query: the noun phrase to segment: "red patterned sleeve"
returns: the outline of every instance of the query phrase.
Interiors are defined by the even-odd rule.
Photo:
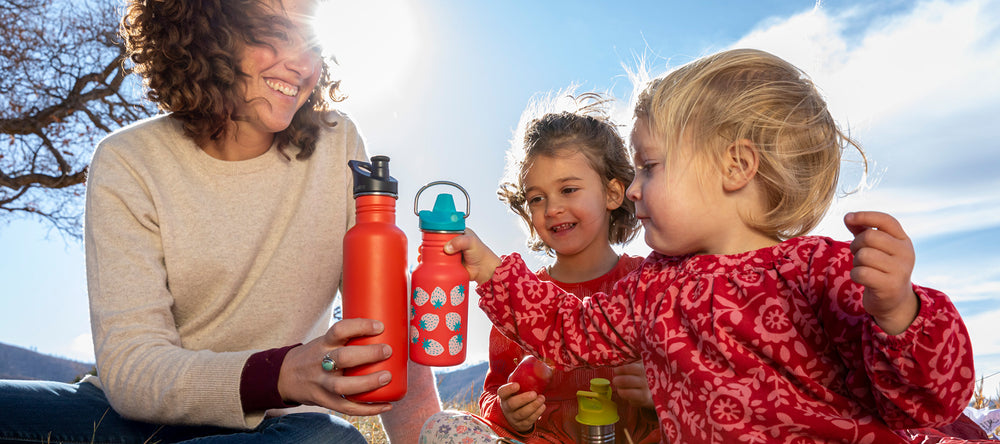
[[[970,336],[957,310],[946,295],[936,290],[915,286],[914,291],[920,300],[920,309],[916,318],[907,330],[897,335],[886,334],[864,310],[862,303],[864,288],[850,279],[853,258],[846,243],[832,241],[818,246],[811,263],[814,270],[805,276],[823,276],[818,283],[825,288],[825,326],[834,339],[845,365],[849,367],[848,389],[857,396],[868,398],[889,426],[895,429],[935,426],[949,424],[959,416],[971,398],[974,386],[974,370]]]
[[[882,417],[893,428],[948,425],[961,414],[972,397],[975,381],[971,339],[957,310],[946,295],[936,290],[914,286],[914,291],[920,299],[921,307],[918,316],[906,331],[898,335],[888,335],[870,319],[866,325],[864,357]]]
[[[477,287],[477,292],[480,296],[480,306],[498,329],[521,344],[526,350],[561,369],[568,369],[585,366],[621,365],[639,358],[639,350],[629,344],[637,344],[638,330],[634,308],[641,304],[633,304],[623,290],[628,279],[621,281],[610,294],[598,293],[580,300],[575,296],[565,293],[555,284],[539,280],[527,267],[518,253],[503,257],[491,280]]]

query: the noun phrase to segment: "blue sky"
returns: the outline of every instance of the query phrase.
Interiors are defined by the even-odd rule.
[[[618,112],[626,125],[631,87],[623,65],[634,68],[642,56],[655,75],[709,53],[735,47],[752,47],[772,52],[805,69],[824,92],[836,119],[860,140],[873,166],[866,188],[837,200],[816,233],[847,240],[850,234],[840,222],[844,212],[862,209],[885,210],[898,218],[914,241],[918,257],[913,282],[946,291],[960,310],[972,335],[978,376],[986,376],[986,394],[1000,393],[1000,202],[1000,143],[993,133],[1000,125],[1000,0],[932,2],[882,1],[629,2],[553,1],[458,2],[439,0],[386,0],[375,7],[337,5],[320,25],[344,70],[344,87],[351,96],[344,105],[366,135],[369,153],[390,155],[392,172],[402,185],[397,220],[410,239],[411,264],[419,241],[412,199],[419,186],[434,180],[451,180],[464,186],[473,197],[469,224],[499,253],[522,252],[533,268],[546,264],[546,258],[527,254],[519,222],[494,197],[503,172],[505,151],[523,109],[532,97],[579,84],[578,91],[607,90],[619,99]],[[35,221],[23,220],[0,226],[0,342],[92,362],[82,248]],[[474,307],[469,338],[469,363],[486,359],[488,320]],[[846,191],[859,182],[858,169],[847,165],[841,184]],[[649,250],[640,239],[625,249],[644,256]]]

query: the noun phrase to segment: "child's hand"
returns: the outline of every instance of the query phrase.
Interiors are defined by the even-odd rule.
[[[520,389],[519,384],[515,382],[502,385],[497,389],[497,394],[501,401],[501,409],[507,421],[514,429],[523,434],[531,431],[537,421],[545,410],[545,397],[534,392],[517,393]]]
[[[452,239],[443,247],[446,254],[453,254],[461,251],[463,255],[463,262],[469,274],[471,279],[481,284],[489,280],[492,276],[494,271],[500,264],[500,258],[487,247],[478,237],[473,230],[467,228],[465,234],[456,237]]]
[[[852,281],[865,286],[863,305],[865,309],[885,332],[894,335],[905,331],[916,317],[919,309],[919,300],[912,289],[911,276],[915,261],[915,253],[912,243],[897,220],[888,214],[877,212],[855,212],[846,214],[844,221],[847,228],[856,236],[850,247],[854,257],[854,267],[851,272]]]
[[[636,407],[654,409],[654,405],[652,395],[646,377],[644,366],[642,362],[636,362],[619,366],[614,368],[614,373],[613,384],[620,397]]]

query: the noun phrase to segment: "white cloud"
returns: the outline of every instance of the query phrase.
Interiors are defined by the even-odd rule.
[[[839,197],[835,200],[826,217],[815,232],[833,237],[841,237],[847,233],[842,222],[842,216],[851,211],[874,210],[888,212],[901,221],[908,235],[915,240],[1000,226],[1000,194],[956,195],[946,192],[924,191],[917,197],[913,191],[902,188],[883,188],[885,189],[867,190],[855,194]]]
[[[973,340],[973,346],[975,353],[984,355],[991,354],[996,354],[1000,355],[1000,335],[996,335],[996,329],[997,319],[1000,319],[1000,306],[997,309],[967,316],[963,318]]]
[[[788,18],[769,21],[731,46],[754,47],[775,53],[805,70],[825,94],[834,117],[860,141],[870,162],[870,186],[851,196],[837,199],[815,233],[849,241],[851,236],[841,221],[847,211],[878,210],[895,215],[917,247],[917,265],[913,278],[915,282],[945,291],[968,312],[963,314],[976,354],[977,375],[983,377],[1000,371],[1000,340],[995,327],[1000,309],[1000,255],[994,249],[1000,241],[995,234],[1000,224],[1000,183],[996,171],[1000,165],[1000,144],[994,135],[1000,108],[1000,0],[974,0],[958,2],[933,1],[917,3],[907,10],[887,14],[876,10],[879,4],[869,4],[838,12],[820,7]],[[842,188],[849,189],[860,178],[859,168],[847,168],[842,176]],[[989,396],[1000,389],[1000,374],[987,379],[985,391]]]
[[[961,2],[920,2],[908,10],[887,15],[869,6],[836,11],[819,8],[781,20],[769,21],[733,45],[737,47],[755,47],[773,52],[805,70],[825,94],[834,116],[860,140],[872,162],[880,166],[879,172],[886,186],[902,186],[916,193],[931,189],[947,189],[957,194],[981,194],[985,183],[995,183],[995,171],[983,165],[1000,165],[1000,146],[992,134],[1000,108],[1000,83],[995,80],[1000,68],[1000,2],[993,0],[973,0]],[[857,23],[867,24],[865,28],[857,29]]]
[[[875,11],[858,8],[834,12],[820,7],[778,22],[765,22],[762,27],[735,43],[732,47],[754,47],[774,52],[805,70],[827,94],[835,114],[850,117],[853,122],[879,120],[884,116],[902,112],[913,106],[933,101],[937,107],[919,111],[933,113],[951,109],[968,107],[985,100],[995,102],[1000,93],[1000,82],[991,81],[1000,66],[1000,44],[996,32],[1000,23],[998,2],[991,0],[975,0],[958,3],[938,1],[918,3],[912,10],[898,15],[870,18],[861,16]],[[859,36],[848,33],[852,22],[868,18],[869,27]]]
[[[66,347],[64,352],[61,354],[66,358],[82,362],[93,363],[95,362],[94,349],[92,335],[89,333],[84,333],[74,337]]]

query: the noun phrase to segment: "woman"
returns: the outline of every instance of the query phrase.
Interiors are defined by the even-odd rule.
[[[355,403],[343,398],[388,384],[389,372],[345,378],[342,369],[381,360],[396,352],[386,345],[344,346],[348,338],[377,334],[383,327],[373,320],[350,319],[329,326],[330,310],[342,273],[341,239],[354,220],[348,160],[367,158],[361,137],[349,118],[329,109],[327,100],[338,100],[337,83],[332,81],[307,23],[315,3],[311,0],[131,1],[121,24],[130,59],[148,87],[148,97],[167,113],[112,133],[96,149],[88,181],[85,231],[88,283],[98,374],[78,384],[8,382],[0,384],[0,440],[50,442],[177,442],[202,437],[198,442],[365,442],[347,422],[326,413],[288,412],[281,409],[302,405],[354,415],[382,415],[390,440],[415,439],[424,419],[440,409],[429,368],[411,366],[408,396],[399,405]]]

